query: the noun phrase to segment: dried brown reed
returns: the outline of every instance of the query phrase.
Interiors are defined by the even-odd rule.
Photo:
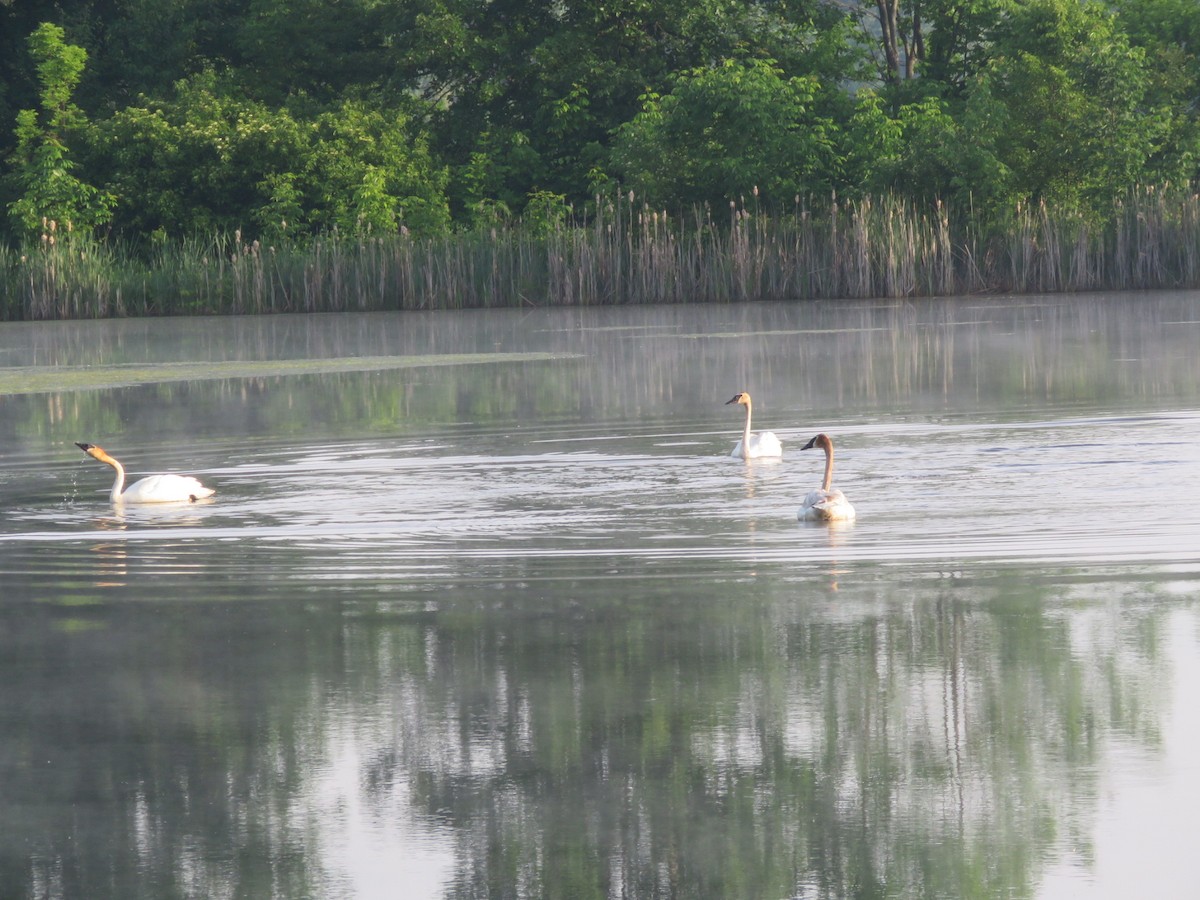
[[[0,252],[0,316],[8,320],[144,315],[217,314],[562,305],[639,304],[866,297],[914,297],[982,292],[1043,292],[1200,286],[1200,195],[1164,187],[1135,190],[1102,222],[1040,204],[1018,206],[1004,220],[981,223],[967,211],[952,211],[940,202],[927,207],[893,196],[819,202],[797,197],[791,211],[760,210],[755,197],[730,203],[727,218],[705,207],[680,217],[642,205],[630,194],[597,199],[586,217],[536,229],[513,225],[420,239],[405,235],[357,238],[331,233],[302,244],[271,246],[234,237],[159,246],[149,259],[126,249],[48,230],[38,245]]]

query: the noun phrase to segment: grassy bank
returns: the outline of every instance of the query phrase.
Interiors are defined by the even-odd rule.
[[[983,292],[1033,292],[1200,287],[1200,196],[1147,188],[1116,205],[1110,220],[1098,224],[1041,206],[1016,209],[1004,220],[985,227],[955,220],[942,206],[928,211],[891,198],[797,206],[785,214],[767,214],[741,204],[680,219],[642,207],[629,198],[606,204],[588,218],[536,228],[504,227],[430,239],[318,237],[304,244],[244,243],[240,237],[164,245],[148,259],[117,247],[50,232],[35,246],[0,252],[0,318],[15,320],[124,316],[700,302],[867,297],[910,297]]]

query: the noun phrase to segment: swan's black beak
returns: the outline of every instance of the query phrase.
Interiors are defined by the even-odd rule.
[[[736,395],[723,405],[729,405],[737,402],[741,396],[740,392],[738,395]]]
[[[90,449],[92,445],[85,443],[75,442],[77,447],[78,447],[86,453]]]
[[[815,437],[809,441],[805,446],[801,448],[802,451],[814,448],[816,446],[816,442],[817,438]]]

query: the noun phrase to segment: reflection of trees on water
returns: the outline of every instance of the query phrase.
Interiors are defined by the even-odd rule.
[[[807,615],[804,597],[729,610],[716,596],[591,603],[564,618],[491,608],[484,601],[451,605],[424,627],[420,701],[372,782],[390,783],[409,774],[430,814],[449,816],[459,831],[462,858],[453,894],[785,896],[806,891],[824,895],[983,896],[1026,894],[1039,875],[1038,862],[1095,794],[1087,773],[1113,730],[1153,740],[1155,657],[1118,641],[1095,656],[1074,654],[1071,618],[1044,617],[1039,606],[1052,597],[1013,584],[995,591],[914,591],[883,606],[843,616]],[[839,602],[877,606],[883,598],[843,596]]]
[[[309,617],[312,630],[294,634],[282,609],[264,617],[261,606],[243,603],[173,605],[169,596],[124,594],[124,602],[109,606],[104,593],[90,590],[64,609],[48,603],[4,608],[0,636],[6,688],[0,695],[0,782],[5,808],[0,817],[0,879],[5,897],[325,896],[319,860],[309,855],[311,836],[290,827],[287,800],[300,790],[328,740],[314,711],[324,699],[312,691],[312,673],[338,669],[336,617]]]
[[[977,586],[930,581],[897,592],[893,583],[852,580],[835,595],[797,583],[762,579],[758,595],[695,579],[685,597],[674,580],[596,581],[544,581],[547,571],[510,572],[513,584],[388,599],[183,603],[149,595],[110,606],[92,589],[88,605],[4,607],[0,631],[6,690],[0,694],[0,774],[7,813],[0,817],[0,882],[20,894],[85,895],[97,884],[142,885],[146,896],[337,896],[346,882],[332,837],[355,814],[377,830],[407,818],[454,843],[453,896],[565,896],[1010,895],[1028,893],[1045,856],[1064,830],[1086,842],[1094,772],[1114,732],[1153,745],[1157,738],[1162,612],[1152,604],[1075,609],[1070,589],[1030,586],[1019,578]],[[353,769],[338,773],[339,747],[350,744]],[[349,786],[329,793],[335,775]]]
[[[520,424],[658,420],[683,414],[723,422],[720,404],[733,390],[754,389],[762,428],[798,425],[813,411],[821,418],[955,406],[1004,408],[1034,403],[1145,402],[1193,396],[1200,383],[1200,359],[1191,350],[1197,325],[1171,324],[1191,319],[1194,294],[1163,294],[873,303],[843,302],[586,310],[492,311],[484,313],[306,316],[190,321],[55,323],[23,329],[5,362],[15,365],[112,365],[130,362],[213,361],[528,351],[582,354],[584,359],[154,384],[129,388],[7,398],[8,440],[46,439],[47,415],[94,434],[209,435],[248,433],[362,434],[364,429],[400,430],[452,423]]]

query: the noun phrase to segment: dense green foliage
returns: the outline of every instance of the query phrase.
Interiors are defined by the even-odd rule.
[[[68,134],[78,131],[82,124],[80,112],[70,99],[84,69],[87,53],[81,48],[64,44],[62,28],[45,22],[31,34],[28,41],[30,55],[34,60],[40,88],[39,110],[25,109],[18,112],[15,132],[16,146],[11,157],[12,168],[11,181],[19,195],[8,205],[13,229],[20,237],[46,233],[48,241],[60,221],[69,232],[76,226],[89,230],[107,221],[112,198],[76,177],[66,140]]]
[[[544,225],[571,213],[597,214],[596,199],[630,191],[652,208],[683,214],[749,199],[763,211],[882,196],[995,221],[1041,202],[1099,221],[1140,186],[1192,184],[1200,175],[1200,6],[1192,0],[845,0],[620,0],[535,3],[511,0],[63,0],[41,5],[0,0],[0,204],[9,244],[21,244],[54,220],[137,248],[232,233],[273,242],[331,234],[436,236],[525,216]]]

